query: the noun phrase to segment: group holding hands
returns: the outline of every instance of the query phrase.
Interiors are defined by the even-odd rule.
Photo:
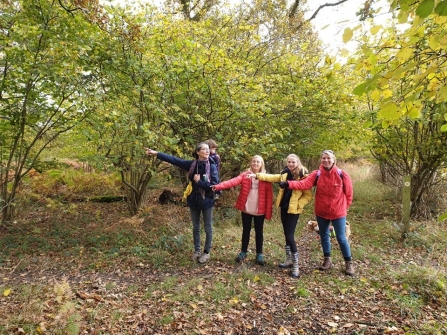
[[[220,158],[215,151],[217,145],[212,139],[198,144],[193,154],[194,160],[187,160],[146,148],[146,154],[155,156],[159,159],[174,165],[188,172],[189,185],[185,193],[187,204],[190,210],[193,227],[194,252],[192,258],[202,264],[209,261],[213,235],[212,214],[217,192],[240,185],[240,191],[234,207],[241,211],[243,231],[241,249],[235,260],[242,263],[247,257],[252,222],[254,223],[256,250],[256,263],[262,266],[266,264],[263,252],[263,232],[265,219],[271,220],[273,208],[273,190],[272,183],[277,182],[281,186],[275,202],[280,211],[285,240],[285,261],[278,266],[282,268],[291,268],[290,275],[294,278],[300,278],[297,247],[294,236],[300,214],[312,198],[312,187],[316,186],[314,211],[319,228],[320,239],[324,258],[319,270],[324,271],[332,268],[331,256],[330,223],[333,227],[345,261],[345,274],[352,276],[355,272],[349,243],[345,233],[347,211],[353,200],[353,190],[351,178],[344,170],[341,174],[336,164],[336,158],[332,150],[323,150],[319,169],[309,173],[296,154],[290,154],[287,158],[287,166],[278,174],[267,174],[263,158],[257,154],[251,158],[249,168],[234,178],[221,182],[219,178]],[[206,238],[203,251],[201,251],[200,222],[201,213],[203,217]],[[212,145],[214,158],[210,157],[210,145]]]

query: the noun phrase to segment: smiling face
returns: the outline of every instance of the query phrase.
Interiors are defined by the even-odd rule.
[[[321,163],[325,169],[329,169],[334,165],[335,161],[335,157],[332,152],[327,151],[323,151],[322,155],[321,156]]]
[[[262,157],[258,156],[253,156],[250,163],[250,170],[254,173],[258,173],[263,171],[264,163]]]
[[[287,165],[288,169],[292,172],[298,167],[299,163],[297,157],[294,155],[289,155],[287,158]]]

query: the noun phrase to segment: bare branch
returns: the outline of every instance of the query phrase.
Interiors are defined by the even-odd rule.
[[[329,7],[336,6],[345,2],[349,0],[341,0],[335,3],[327,3],[319,6],[318,8],[309,19],[308,21],[310,21],[314,19],[317,15],[319,11],[325,7]]]

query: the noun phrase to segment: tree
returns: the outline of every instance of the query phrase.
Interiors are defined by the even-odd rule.
[[[447,69],[445,61],[447,40],[443,40],[447,26],[447,19],[444,12],[439,10],[440,3],[435,7],[434,1],[424,1],[410,5],[402,1],[398,16],[398,22],[407,22],[408,15],[417,14],[405,30],[394,26],[380,32],[380,27],[374,26],[370,29],[377,36],[373,39],[363,36],[360,48],[362,56],[354,62],[368,79],[353,91],[359,95],[366,94],[372,103],[370,108],[373,112],[373,126],[377,133],[377,137],[373,150],[375,156],[396,184],[400,185],[401,181],[399,177],[409,173],[412,179],[411,194],[412,207],[410,213],[414,216],[427,213],[423,200],[429,196],[429,188],[438,183],[437,172],[445,165],[446,157],[445,137],[447,114],[445,108],[447,94],[445,73]],[[431,9],[424,7],[430,3]]]
[[[0,84],[0,203],[3,221],[12,220],[15,199],[21,180],[35,164],[42,151],[61,134],[71,129],[87,117],[91,110],[91,99],[94,93],[87,65],[90,51],[95,44],[95,27],[87,21],[79,8],[71,9],[57,3],[34,1],[3,1],[0,6],[1,14],[1,48],[0,69],[2,73]],[[96,5],[92,2],[92,8],[97,9]],[[84,8],[87,13],[89,8]]]

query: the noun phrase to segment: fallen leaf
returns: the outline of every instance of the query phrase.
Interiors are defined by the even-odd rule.
[[[233,298],[229,300],[230,304],[234,305],[238,303],[239,301],[237,297],[233,297]]]
[[[9,295],[11,291],[11,290],[9,287],[7,290],[6,288],[3,292],[3,294],[5,297],[9,296]]]

